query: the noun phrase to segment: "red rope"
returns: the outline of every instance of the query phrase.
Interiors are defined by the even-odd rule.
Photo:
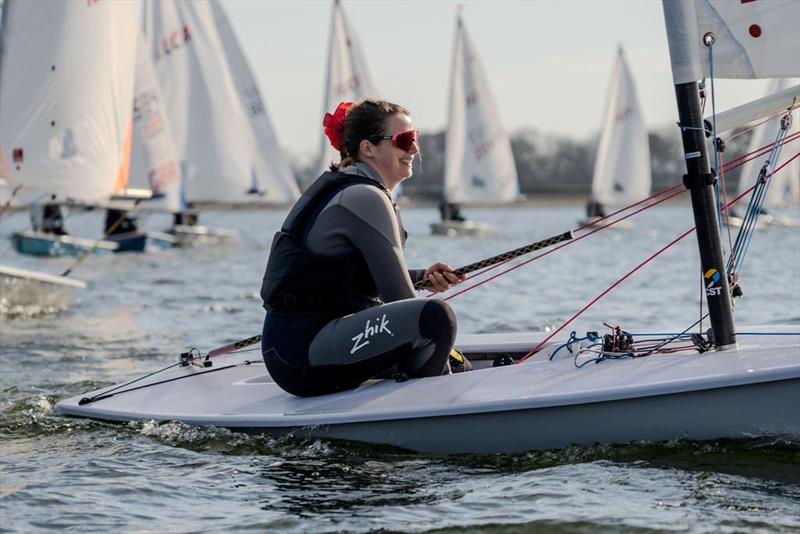
[[[627,273],[590,302],[558,328],[552,332],[531,351],[516,362],[521,363],[539,350],[542,346],[594,304],[649,262],[694,231],[696,227],[693,227],[639,264],[632,270]],[[756,186],[754,185],[747,190],[722,207],[722,211],[727,211],[727,209],[753,190]],[[781,170],[787,165],[800,156],[800,152],[790,158],[772,172],[770,177]]]
[[[782,110],[776,114],[769,117],[762,121],[752,125],[744,129],[739,131],[724,139],[725,141],[729,141],[739,136],[760,126],[777,118],[781,118],[787,114],[787,110]],[[788,112],[790,113],[795,108],[791,108]]]
[[[9,208],[13,199],[21,188],[22,188],[22,184],[17,184],[13,190],[8,200],[5,204],[0,211],[0,219],[4,215]]]
[[[729,207],[735,204],[745,196],[752,192],[754,188],[758,185],[758,181],[751,186],[728,203],[721,208],[721,211],[727,211]],[[774,175],[785,167],[794,160],[800,157],[800,152],[798,152],[778,167],[773,170],[765,179],[770,179]]]
[[[516,362],[518,364],[524,361],[539,350],[543,345],[595,303],[615,288],[649,262],[675,244],[693,232],[696,227],[692,227],[677,238],[639,264],[595,298],[588,304],[559,327],[552,332],[533,349]]]
[[[466,292],[476,288],[510,272],[526,265],[545,256],[577,242],[596,233],[643,211],[688,191],[684,188],[658,201],[643,207],[621,218],[599,227],[589,232],[564,243],[505,270],[475,284],[453,294],[443,300],[448,301]],[[667,190],[671,190],[677,187],[683,187],[683,184],[677,184]]]
[[[572,231],[577,232],[589,226],[597,225],[600,222],[641,204],[647,201],[658,197],[683,186],[683,184],[679,183],[668,188],[658,192],[642,200],[624,207],[594,221],[592,223],[586,224]],[[514,257],[497,264],[487,267],[472,274],[471,279],[477,278],[514,260]],[[592,233],[595,231],[612,226],[618,221],[614,222],[595,229]],[[471,287],[449,297],[446,300],[473,288]],[[587,234],[576,239],[572,240],[576,241],[591,234]],[[427,297],[432,297],[436,293],[429,293]],[[629,215],[631,216],[644,210],[640,210]],[[552,252],[563,247],[563,245],[551,251]],[[655,203],[646,207],[650,207],[656,205]],[[671,195],[668,199],[677,195]],[[539,257],[546,255],[542,253]],[[622,217],[619,221],[624,220]]]
[[[729,171],[739,167],[772,151],[776,143],[772,143],[743,155],[728,162],[724,168],[725,171]],[[800,132],[794,132],[796,133],[786,136],[784,139],[779,145],[784,145],[800,138]],[[748,158],[744,161],[739,161],[744,158]],[[737,163],[736,166],[732,164]]]
[[[602,221],[625,211],[664,194],[670,192],[675,189],[684,186],[681,182],[654,194],[642,200],[624,207],[596,220],[583,225],[574,230],[576,232],[584,229],[584,228],[596,225]]]

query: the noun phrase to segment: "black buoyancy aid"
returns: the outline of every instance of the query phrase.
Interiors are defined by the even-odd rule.
[[[317,179],[301,197],[290,212],[280,231],[274,237],[261,289],[261,295],[266,309],[281,313],[318,314],[344,316],[382,303],[374,280],[363,256],[359,251],[340,256],[323,256],[309,251],[305,245],[305,237],[319,214],[335,195],[347,187],[358,184],[366,184],[379,188],[390,198],[390,193],[381,184],[365,177],[334,172],[326,172]],[[404,242],[406,234],[398,217]]]

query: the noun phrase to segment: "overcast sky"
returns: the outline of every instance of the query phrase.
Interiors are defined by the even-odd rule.
[[[611,66],[619,42],[624,46],[636,82],[645,120],[650,129],[665,127],[677,118],[661,4],[659,0],[531,0],[525,1],[379,0],[343,0],[344,9],[365,50],[366,59],[381,96],[410,108],[416,125],[423,131],[438,131],[446,127],[447,97],[457,4],[463,4],[463,19],[486,69],[504,126],[510,132],[531,129],[584,139],[597,133],[600,124]],[[222,0],[259,84],[280,143],[292,157],[305,159],[315,154],[321,133],[322,104],[332,0]],[[721,82],[717,86],[718,111],[764,95],[765,80]]]

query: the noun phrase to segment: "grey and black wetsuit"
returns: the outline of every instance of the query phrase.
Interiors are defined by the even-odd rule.
[[[261,291],[267,313],[262,336],[262,351],[267,368],[275,382],[288,392],[301,396],[313,396],[355,388],[369,378],[393,366],[410,377],[442,375],[456,334],[455,317],[449,305],[439,300],[416,298],[413,283],[423,275],[423,270],[408,271],[403,254],[405,235],[396,207],[376,172],[363,162],[337,172],[324,173],[298,200],[274,239]]]

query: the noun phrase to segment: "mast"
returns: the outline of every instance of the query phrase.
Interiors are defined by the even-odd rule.
[[[690,2],[663,0],[663,5],[669,45],[682,140],[687,172],[683,179],[685,187],[690,191],[700,257],[703,280],[713,335],[713,343],[718,351],[737,347],[729,286],[721,243],[715,192],[713,188],[716,178],[711,173],[705,139],[705,132],[697,80],[703,77],[697,44],[684,37],[697,33],[697,20]],[[686,65],[683,72],[677,73],[676,64]]]
[[[7,32],[6,29],[8,26],[8,16],[10,0],[0,0],[0,88],[2,88],[4,58],[6,46],[5,44]]]
[[[333,73],[333,58],[336,34],[337,15],[340,9],[339,0],[334,0],[331,13],[331,23],[329,37],[328,56],[323,98],[323,106],[322,115],[330,111],[329,107],[331,106],[330,97],[330,86]],[[326,162],[327,156],[329,152],[328,145],[329,141],[323,132],[320,137],[320,147],[317,165],[317,171],[324,172],[328,169],[330,162]],[[317,176],[312,177],[312,182],[318,177]],[[303,184],[304,188],[311,184]]]
[[[459,44],[463,38],[463,24],[462,17],[463,5],[459,4],[457,10],[456,30],[454,39],[453,50],[453,56],[451,67],[450,84],[448,94],[448,100],[449,104],[448,109],[447,128],[445,136],[445,170],[442,182],[442,189],[441,202],[443,205],[448,203],[448,175],[447,168],[451,160],[450,152],[454,150],[453,145],[452,133],[456,102],[455,94],[457,81],[456,77],[462,75],[458,68],[459,58],[461,54],[461,48]]]
[[[732,305],[721,242],[715,194],[713,186],[717,178],[711,174],[705,139],[705,135],[697,81],[675,85],[675,89],[687,174],[683,177],[684,184],[690,192],[695,223],[705,290],[715,345],[718,351],[733,348],[737,344],[733,319]]]

